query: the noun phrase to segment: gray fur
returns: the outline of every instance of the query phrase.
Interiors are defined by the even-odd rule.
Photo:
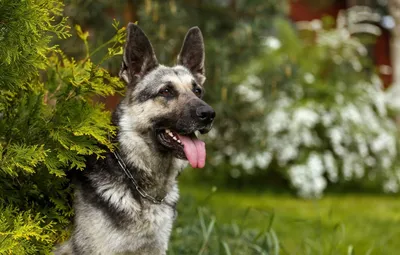
[[[120,75],[128,84],[125,98],[121,102],[114,113],[113,121],[119,128],[117,137],[113,138],[118,144],[118,150],[127,168],[141,188],[149,195],[156,198],[165,198],[161,205],[142,197],[120,166],[118,160],[112,152],[105,153],[103,160],[88,156],[86,170],[78,173],[76,177],[74,205],[75,213],[74,230],[70,239],[55,250],[55,254],[75,255],[102,254],[165,255],[168,248],[168,243],[176,211],[175,207],[179,197],[176,178],[187,164],[180,154],[180,147],[164,147],[158,130],[169,129],[185,134],[191,134],[198,130],[205,133],[210,129],[215,113],[201,98],[204,92],[196,93],[203,90],[204,74],[204,46],[200,30],[196,27],[189,30],[178,58],[178,65],[173,67],[159,65],[150,42],[140,28],[130,22],[128,26],[127,40]],[[206,109],[213,114],[207,122],[201,121],[195,117],[199,108]],[[171,94],[162,92],[166,87]]]

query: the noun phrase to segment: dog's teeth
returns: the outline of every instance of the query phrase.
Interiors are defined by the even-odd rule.
[[[178,143],[182,143],[181,142],[173,133],[173,132],[167,129],[165,131],[172,139],[173,137],[173,140],[177,141]]]

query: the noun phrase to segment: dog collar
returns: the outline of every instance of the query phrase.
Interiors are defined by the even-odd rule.
[[[158,199],[148,194],[139,186],[137,182],[129,171],[128,171],[125,163],[117,151],[115,150],[113,153],[119,164],[119,165],[122,169],[126,175],[131,181],[133,184],[136,190],[137,190],[141,197],[150,201],[155,204],[159,204],[163,203],[166,197],[165,195],[162,199]]]

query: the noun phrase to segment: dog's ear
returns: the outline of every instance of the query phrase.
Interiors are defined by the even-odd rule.
[[[138,26],[133,23],[129,23],[127,27],[127,39],[124,50],[122,66],[119,74],[121,78],[125,80],[129,84],[135,84],[145,75],[159,65],[152,46],[149,40],[145,34]]]
[[[192,27],[187,33],[184,40],[183,45],[180,52],[178,56],[178,64],[184,66],[189,69],[194,76],[197,82],[201,85],[205,82],[205,69],[204,65],[205,57],[203,37],[201,32],[198,27]]]

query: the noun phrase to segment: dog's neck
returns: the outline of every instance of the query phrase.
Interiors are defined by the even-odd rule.
[[[140,188],[152,197],[161,199],[167,195],[172,190],[176,184],[176,178],[181,171],[187,164],[187,162],[176,158],[170,153],[164,153],[159,151],[155,146],[150,133],[140,133],[132,129],[132,119],[128,120],[121,116],[129,116],[125,114],[121,114],[118,116],[119,124],[118,122],[119,130],[117,136],[117,140],[121,157],[124,162]],[[120,111],[124,109],[119,109],[116,111]]]
[[[179,160],[169,154],[162,154],[156,151],[150,145],[146,144],[145,139],[140,139],[132,140],[133,137],[138,137],[133,134],[128,138],[126,134],[121,133],[118,134],[119,146],[119,152],[123,161],[126,165],[127,169],[132,175],[137,185],[149,195],[154,198],[161,199],[165,197],[174,187],[176,183],[176,178],[183,167],[182,160]]]

